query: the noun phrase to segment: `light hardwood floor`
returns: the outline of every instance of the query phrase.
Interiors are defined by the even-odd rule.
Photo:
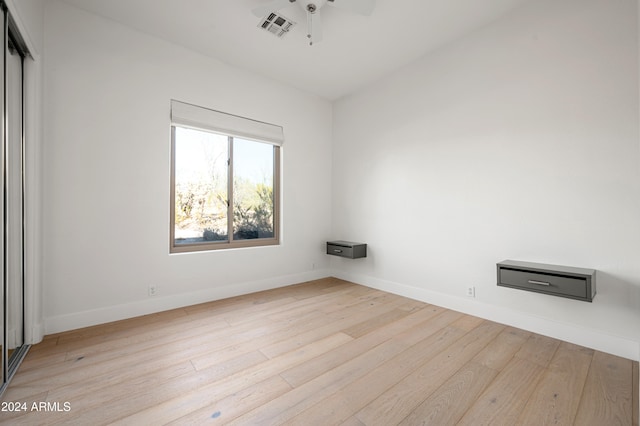
[[[632,361],[416,301],[331,278],[50,336],[30,350],[2,401],[24,403],[24,412],[0,412],[0,423],[15,425],[90,425],[111,424],[134,425],[247,424],[338,425],[483,425],[628,425],[637,424],[637,363]]]

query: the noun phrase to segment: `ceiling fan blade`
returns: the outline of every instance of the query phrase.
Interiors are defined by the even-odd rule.
[[[370,16],[373,11],[375,7],[375,0],[328,0],[328,4],[338,8],[350,11],[361,15]]]
[[[321,15],[317,10],[315,13],[307,12],[308,22],[308,36],[310,40],[310,45],[321,41],[323,37]]]
[[[291,3],[295,2],[295,0],[291,1],[292,0],[274,0],[262,6],[257,7],[252,9],[252,13],[257,17],[263,17],[272,12],[277,11],[287,6]]]

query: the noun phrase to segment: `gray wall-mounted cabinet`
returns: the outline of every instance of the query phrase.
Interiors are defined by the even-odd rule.
[[[497,285],[507,287],[579,300],[591,302],[596,294],[596,271],[591,269],[509,260],[497,263]]]
[[[359,258],[363,258],[367,256],[367,245],[363,243],[359,243],[339,240],[337,241],[331,241],[327,242],[326,249],[326,254],[333,255],[348,258],[354,259]]]

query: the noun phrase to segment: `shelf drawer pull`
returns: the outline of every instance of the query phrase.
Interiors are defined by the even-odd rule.
[[[549,282],[545,282],[533,280],[528,280],[528,283],[538,285],[546,286],[550,286],[550,284]]]
[[[333,252],[338,253],[342,253],[342,250],[338,249],[333,249]]]

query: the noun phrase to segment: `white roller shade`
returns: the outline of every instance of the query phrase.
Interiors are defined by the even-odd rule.
[[[243,117],[225,113],[177,101],[171,99],[171,123],[173,125],[210,130],[217,133],[270,143],[281,147],[284,140],[283,127]]]

